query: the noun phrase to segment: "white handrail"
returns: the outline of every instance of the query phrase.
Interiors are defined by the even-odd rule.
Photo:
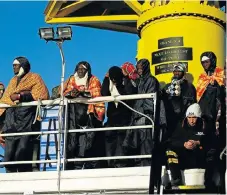
[[[133,126],[115,127],[108,127],[100,128],[82,129],[76,129],[68,130],[68,133],[85,132],[91,132],[104,131],[108,131],[125,130],[132,129],[132,130],[136,129],[140,129],[153,128],[153,125],[142,125],[138,126]],[[10,133],[0,134],[0,136],[5,137],[17,136],[26,135],[41,135],[54,134],[58,134],[60,133],[57,131],[43,131],[39,132],[28,132],[14,133]],[[61,133],[64,133],[64,131],[59,132]]]
[[[150,158],[153,156],[151,155],[135,155],[131,156],[120,156],[102,157],[84,158],[77,158],[67,159],[66,162],[84,162],[91,161],[106,160],[110,160],[127,159],[131,159],[140,158],[138,159]],[[28,161],[16,161],[0,162],[0,165],[4,165],[21,164],[32,164],[37,163],[35,164],[48,163],[56,163],[59,161],[56,159],[52,160],[46,160]],[[63,163],[62,161],[61,164]]]
[[[128,95],[110,96],[102,96],[94,98],[84,98],[66,99],[65,97],[64,104],[65,105],[67,101],[67,103],[78,103],[91,104],[104,103],[122,100],[127,100],[140,99],[144,99],[153,98],[156,96],[155,93],[151,93],[147,94],[142,94]],[[38,105],[38,101],[31,101],[33,102],[28,102],[20,103],[16,105],[12,105],[2,104],[0,102],[0,108],[18,107],[25,106],[36,106]],[[59,105],[60,103],[60,98],[53,100],[44,100],[40,101],[41,106]]]

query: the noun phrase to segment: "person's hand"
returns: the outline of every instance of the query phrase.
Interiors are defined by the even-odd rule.
[[[19,100],[20,98],[20,94],[19,93],[15,93],[11,95],[10,96],[11,100],[14,102]]]
[[[184,145],[184,147],[189,150],[192,150],[193,148],[193,143],[188,141],[189,142],[185,142]]]
[[[73,89],[70,93],[71,97],[77,97],[80,92],[76,89]]]
[[[200,141],[192,140],[187,141],[190,142],[191,142],[193,147],[193,149],[200,145]]]

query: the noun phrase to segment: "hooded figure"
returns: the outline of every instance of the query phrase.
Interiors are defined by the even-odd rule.
[[[131,151],[133,153],[139,155],[146,155],[151,154],[152,148],[153,148],[152,133],[152,129],[139,129],[137,130],[129,130],[128,129],[126,138],[124,141],[124,147]],[[146,59],[142,59],[137,62],[136,68],[138,73],[140,77],[138,83],[138,94],[142,94],[153,93],[159,92],[159,83],[155,77],[151,75],[150,70],[150,64],[148,60]],[[154,104],[153,99],[140,99],[135,101],[134,109],[144,114],[145,114],[154,120]],[[132,116],[131,123],[132,126],[141,125],[151,125],[151,122],[146,118],[137,113],[133,112]],[[137,166],[149,166],[151,162],[150,159],[140,159],[135,161],[136,165]],[[160,110],[159,114],[162,115],[164,111]],[[163,119],[161,116],[160,120]]]
[[[224,141],[221,140],[226,140],[225,134],[226,128],[226,105],[225,98],[226,94],[224,82],[225,75],[223,69],[219,67],[216,67],[217,61],[216,55],[212,52],[205,52],[201,55],[200,60],[205,72],[200,75],[198,80],[197,87],[197,100],[201,108],[203,117],[206,121],[207,125],[206,134],[208,134],[212,137],[212,141],[209,144],[209,149],[210,147],[209,153],[212,158],[212,162],[215,161],[215,157],[218,150],[217,150],[220,143]],[[211,166],[211,162],[207,172],[207,178],[212,178],[213,176],[214,164],[217,164],[217,160]],[[212,181],[206,180],[207,186],[213,186]]]
[[[109,96],[128,95],[132,94],[133,89],[133,85],[125,85],[124,78],[122,71],[122,69],[116,66],[114,66],[109,69],[108,74],[104,79],[102,86],[102,91],[101,89],[102,96]],[[112,127],[129,126],[132,112],[124,105],[120,103],[110,102],[108,104],[107,115],[108,119],[105,125],[107,127]],[[106,156],[120,156],[127,155],[123,149],[122,145],[126,135],[126,131],[105,131],[105,142]],[[112,160],[108,162],[108,167],[123,167],[127,166],[127,160]],[[123,101],[132,108],[134,101],[130,100],[131,101]]]
[[[171,174],[172,179],[171,182],[173,186],[183,185],[183,183],[180,170],[196,168],[205,168],[206,165],[205,160],[205,151],[207,139],[204,133],[205,124],[201,117],[201,110],[199,105],[196,103],[188,107],[184,120],[179,122],[171,137],[167,141],[167,149],[166,153]]]
[[[17,103],[34,101],[41,100],[45,100],[49,98],[48,90],[44,83],[42,79],[38,74],[30,72],[30,64],[28,60],[24,57],[16,57],[13,62],[13,67],[15,76],[11,80],[8,85],[4,94],[0,102],[1,103],[12,105],[16,105]],[[13,107],[6,109],[0,109],[0,115],[5,113],[5,122],[3,128],[3,132],[8,133],[23,132],[40,131],[40,122],[36,121],[34,125],[33,122],[35,121],[36,111],[36,107],[33,106],[29,107]],[[32,160],[32,155],[34,143],[33,136],[27,135],[29,136],[21,136],[5,137],[5,161],[17,161]],[[32,167],[31,164],[26,164],[22,165],[5,165],[7,172],[27,171],[31,171]]]
[[[80,97],[93,98],[101,96],[101,84],[97,77],[93,76],[91,73],[91,67],[89,63],[85,61],[80,61],[76,66],[74,74],[64,83],[64,96],[71,99],[72,98]],[[67,148],[66,152],[67,158],[72,158],[95,157],[103,155],[102,150],[103,146],[101,143],[103,139],[102,136],[102,132],[85,132],[83,133],[69,133],[67,140]],[[104,103],[94,104],[89,104],[89,105],[78,103],[69,104],[68,111],[68,128],[70,129],[97,128],[102,126],[102,122],[104,117],[105,110]],[[100,166],[98,162],[73,162],[67,163],[66,168],[67,170],[79,169],[86,168],[84,169],[93,168]]]
[[[185,64],[179,62],[174,65],[173,70],[173,75],[172,82],[167,84],[163,89],[162,92],[162,97],[164,102],[167,115],[167,122],[168,126],[167,133],[165,136],[170,136],[179,121],[180,121],[184,118],[186,110],[187,110],[188,106],[196,102],[196,90],[193,84],[188,82],[185,78],[185,74],[186,70]]]

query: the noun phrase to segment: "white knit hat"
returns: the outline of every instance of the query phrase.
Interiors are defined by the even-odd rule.
[[[186,112],[186,117],[191,116],[193,116],[201,118],[202,112],[201,113],[201,109],[199,105],[200,104],[195,103],[190,106],[188,108]]]

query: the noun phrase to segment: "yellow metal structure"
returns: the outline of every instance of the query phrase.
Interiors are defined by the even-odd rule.
[[[205,51],[213,51],[217,57],[217,65],[223,67],[225,63],[226,48],[225,47],[226,42],[225,35],[226,16],[225,12],[220,9],[226,6],[224,1],[209,1],[167,0],[123,1],[90,1],[81,0],[73,2],[67,1],[51,1],[48,5],[45,12],[45,21],[50,24],[72,24],[132,33],[138,34],[140,38],[138,42],[137,59],[146,58],[151,62],[151,71],[163,84],[171,81],[173,63],[180,61],[185,63],[188,68],[188,79],[196,84],[198,77],[203,71],[200,61],[200,55]]]

